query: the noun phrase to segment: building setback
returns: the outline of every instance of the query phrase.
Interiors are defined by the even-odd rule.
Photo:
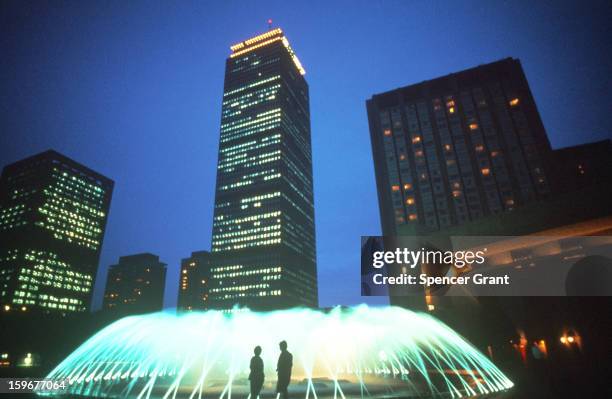
[[[181,311],[206,310],[209,308],[209,290],[211,266],[211,259],[210,252],[206,251],[198,251],[192,253],[189,258],[182,259],[181,264],[177,309]]]
[[[548,196],[551,190],[546,171],[550,158],[550,144],[519,60],[508,58],[496,62],[373,96],[367,103],[370,131],[383,233],[387,235],[395,235],[399,226],[412,225],[430,231],[464,223],[489,215],[500,213]]]
[[[158,311],[162,310],[166,275],[166,264],[159,261],[159,256],[148,253],[120,257],[118,264],[109,267],[102,309],[116,311],[123,314],[132,314]]]
[[[114,183],[109,179],[55,151],[49,150],[6,166],[3,170],[0,180],[0,305],[3,311],[81,312],[90,308],[93,285],[99,263],[99,259]]]
[[[212,240],[213,266],[211,272],[210,307],[229,311],[236,305],[259,310],[283,308],[295,306],[317,306],[317,293],[309,93],[302,66],[280,28],[233,45],[226,63]]]

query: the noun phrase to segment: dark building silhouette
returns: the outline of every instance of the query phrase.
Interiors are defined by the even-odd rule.
[[[122,314],[129,314],[160,311],[163,307],[166,272],[166,264],[159,261],[159,256],[148,253],[120,257],[118,264],[109,267],[103,305],[103,309],[115,311]]]
[[[189,258],[182,259],[181,265],[177,307],[179,311],[206,310],[209,308],[209,292],[211,265],[211,256],[209,251],[198,251],[192,253]]]
[[[5,166],[0,179],[0,303],[3,311],[79,312],[89,310],[93,286],[99,263],[99,258],[114,184],[112,180],[55,151],[50,150]]]
[[[317,306],[317,292],[309,94],[302,66],[281,29],[275,29],[232,46],[230,55],[226,62],[212,241],[213,265],[211,273],[210,298],[211,308],[230,310],[236,305],[262,310],[300,306]]]
[[[589,143],[554,150],[552,154],[552,162],[554,166],[554,172],[551,176],[554,190],[559,193],[571,192],[589,186],[610,184],[612,181],[612,141],[607,140],[597,142]]]
[[[373,96],[367,103],[367,107],[383,231],[386,236],[396,234],[398,226],[409,225],[425,226],[432,231],[478,219],[484,216],[500,213],[548,196],[551,190],[546,171],[551,151],[549,142],[519,60],[509,58],[496,62]]]

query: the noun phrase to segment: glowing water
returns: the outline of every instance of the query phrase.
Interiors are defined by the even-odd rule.
[[[48,378],[69,378],[70,392],[91,397],[126,397],[247,398],[248,394],[248,366],[255,345],[262,346],[266,380],[262,393],[263,397],[274,397],[275,372],[279,341],[286,340],[294,358],[290,395],[294,397],[317,398],[375,397],[392,395],[405,397],[446,395],[457,397],[490,393],[510,388],[513,384],[492,362],[445,325],[428,316],[393,307],[375,308],[362,306],[346,310],[336,309],[328,313],[304,309],[298,309],[266,313],[242,312],[229,315],[211,311],[178,315],[159,313],[124,318],[103,329],[83,344],[52,371]]]

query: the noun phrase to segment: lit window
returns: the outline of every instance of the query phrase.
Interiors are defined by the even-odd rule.
[[[512,199],[508,199],[505,201],[506,205],[510,206],[514,205],[514,200]]]
[[[477,130],[478,128],[478,124],[476,123],[471,123],[469,126],[470,130]]]
[[[399,185],[392,185],[392,191],[399,191]]]
[[[475,148],[476,151],[478,152],[482,152],[484,150],[484,146],[482,145],[477,145]]]
[[[447,107],[450,108],[455,106],[455,102],[452,100],[450,100],[446,102]]]
[[[404,190],[410,190],[412,187],[412,185],[408,183],[405,183],[404,186]]]
[[[452,191],[453,197],[457,198],[461,196],[461,191],[459,190],[455,190],[453,192]]]
[[[454,114],[455,110],[455,109],[454,107],[450,107],[449,109],[449,113]]]
[[[387,136],[391,136],[391,130],[389,129],[385,129],[384,131],[384,135]]]
[[[492,151],[491,153],[491,157],[497,157],[499,154],[499,152],[497,151]]]
[[[406,158],[407,157],[403,154],[400,154],[400,160],[405,160]]]
[[[414,144],[421,142],[421,137],[419,136],[414,136],[412,139],[412,143],[416,143]]]
[[[427,307],[428,307],[428,311],[434,311],[435,309],[435,305],[431,304],[428,304]]]
[[[451,149],[451,145],[449,144],[445,144],[444,147],[446,151],[450,151]]]
[[[416,202],[415,201],[413,197],[408,197],[406,201],[406,204],[411,205],[412,205]]]
[[[518,98],[514,98],[512,99],[511,99],[509,103],[511,107],[514,107],[518,105],[519,104],[519,100]]]
[[[486,176],[490,175],[490,169],[488,168],[482,168],[481,171],[482,175]]]
[[[409,220],[413,221],[417,219],[417,215],[415,214],[410,214],[409,216]]]
[[[423,155],[423,151],[421,150],[417,150],[419,151],[415,151],[415,155],[418,157],[422,157]]]

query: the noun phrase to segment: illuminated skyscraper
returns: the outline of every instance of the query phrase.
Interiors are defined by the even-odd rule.
[[[148,253],[120,257],[118,264],[109,267],[104,297],[103,308],[107,310],[112,310],[124,314],[135,314],[162,310],[165,286],[166,270],[166,264],[159,261],[159,256]]]
[[[177,307],[178,311],[207,310],[209,307],[209,293],[211,266],[211,256],[209,251],[198,251],[192,253],[189,258],[182,259],[181,265]]]
[[[432,231],[465,223],[489,215],[512,210],[519,206],[547,197],[552,192],[545,170],[550,161],[551,148],[527,81],[519,61],[510,58],[373,96],[367,105],[383,233],[390,236],[417,226]]]
[[[89,309],[114,183],[109,179],[54,151],[47,151],[4,167],[0,181],[0,302],[3,311],[29,311],[36,310],[65,312],[82,311]]]
[[[317,306],[317,290],[309,96],[304,70],[281,30],[276,29],[234,45],[226,62],[212,243],[213,265],[211,272],[210,301],[213,308],[230,309],[235,305],[247,306],[253,309],[271,309],[298,306]]]

